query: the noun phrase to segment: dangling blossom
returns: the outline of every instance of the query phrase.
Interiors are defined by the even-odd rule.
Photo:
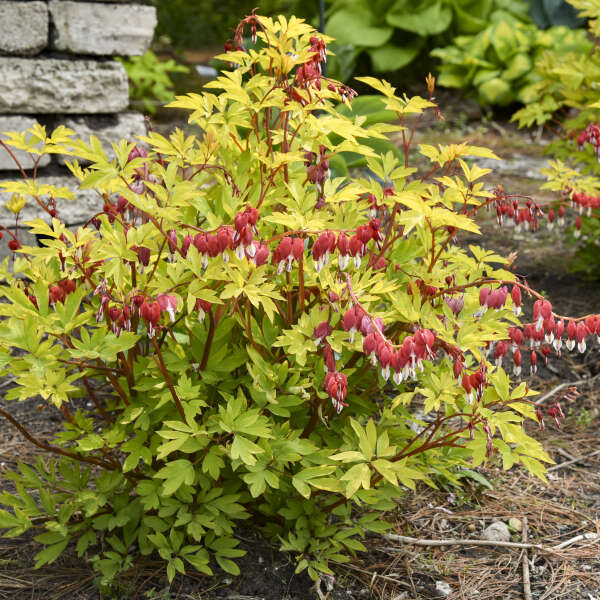
[[[323,343],[326,339],[332,332],[332,327],[328,321],[323,321],[316,326],[313,333],[313,337],[315,341],[315,345],[318,346]]]
[[[508,349],[508,342],[504,341],[499,341],[496,345],[494,354],[495,362],[496,366],[502,366],[502,359],[506,356]]]
[[[354,306],[348,309],[342,318],[342,326],[344,330],[350,333],[350,342],[353,343],[354,339],[355,333],[361,329],[362,318],[363,316],[362,310]]]
[[[313,246],[313,258],[316,272],[320,272],[322,268],[328,264],[330,254],[335,250],[336,243],[335,235],[331,232],[324,232],[318,237]]]
[[[140,308],[140,317],[147,322],[147,332],[149,337],[152,338],[156,330],[160,315],[161,310],[158,302],[150,302],[144,301]]]
[[[465,391],[465,397],[469,404],[472,404],[473,400],[472,387],[470,377],[467,373],[463,373],[461,383],[462,386]]]
[[[571,351],[574,349],[576,343],[577,327],[573,320],[569,320],[566,328],[567,334],[567,338],[566,345],[568,350]]]
[[[175,296],[170,294],[159,294],[156,299],[160,307],[161,311],[167,311],[170,317],[172,323],[175,321],[175,315],[177,308],[177,300]]]
[[[324,385],[326,391],[330,397],[337,414],[341,413],[344,407],[349,406],[345,401],[347,389],[347,377],[342,373],[335,371],[327,373],[325,378]]]
[[[531,375],[535,374],[537,371],[537,353],[534,351],[532,351],[530,357],[530,371]]]
[[[195,304],[195,309],[197,312],[198,320],[201,324],[204,320],[206,315],[211,309],[211,303],[205,300],[197,298]]]
[[[521,372],[521,363],[522,359],[520,350],[516,349],[513,354],[513,361],[514,363],[513,372],[515,376],[519,376]]]
[[[519,316],[521,312],[522,297],[520,288],[516,285],[514,285],[511,291],[511,297],[513,304],[513,311],[516,316]]]
[[[350,256],[349,241],[347,236],[343,231],[338,236],[337,242],[336,246],[338,251],[338,265],[341,270],[345,270],[348,265]]]
[[[372,365],[375,366],[376,362],[377,338],[375,333],[370,333],[364,337],[363,342],[363,353],[370,358]]]
[[[273,255],[273,261],[278,264],[277,273],[278,275],[282,273],[284,269],[291,273],[292,267],[293,260],[300,260],[304,251],[304,242],[299,238],[293,238],[286,236],[281,239]]]
[[[577,347],[580,353],[585,352],[586,348],[586,343],[587,329],[585,323],[581,320],[577,325],[576,331]]]
[[[390,375],[390,367],[392,360],[393,354],[393,350],[388,342],[380,338],[380,342],[377,348],[377,357],[381,368],[381,372],[383,379],[387,381]]]

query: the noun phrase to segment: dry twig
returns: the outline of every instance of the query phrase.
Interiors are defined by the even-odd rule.
[[[547,469],[547,472],[552,472],[563,468],[576,463],[580,462],[597,455],[600,454],[600,449],[586,455],[572,459],[562,463],[553,466]]]
[[[524,600],[532,600],[531,587],[529,569],[529,563],[528,550],[524,548],[522,561],[523,583]],[[527,517],[523,515],[522,522],[522,543],[528,543],[528,526]]]
[[[551,390],[547,393],[537,399],[534,404],[537,405],[543,404],[545,401],[553,397],[557,393],[562,390],[566,388],[592,382],[593,381],[600,376],[600,373],[590,378],[584,378],[574,381],[570,382],[566,382],[558,385]]]
[[[503,547],[517,549],[534,549],[539,551],[549,553],[556,553],[561,550],[572,544],[582,540],[597,540],[599,536],[595,533],[586,533],[567,540],[555,546],[547,547],[540,544],[535,544],[520,542],[511,542],[484,540],[462,539],[444,539],[438,540],[414,538],[395,534],[387,534],[383,536],[387,540],[420,546],[449,546],[453,545],[462,546],[482,546]]]

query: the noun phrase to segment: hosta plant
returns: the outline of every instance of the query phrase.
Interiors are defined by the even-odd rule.
[[[583,30],[572,30],[565,26],[556,26],[543,31],[506,13],[494,15],[487,27],[475,35],[455,37],[451,46],[434,49],[431,54],[441,59],[439,85],[467,90],[481,105],[506,105],[516,102],[528,103],[534,96],[541,78],[533,66],[546,49],[553,49],[562,61],[567,53],[574,52],[582,56],[592,48]],[[562,62],[563,66],[568,65],[570,71],[572,66],[568,62]]]
[[[577,12],[571,4],[566,0],[529,0],[530,8],[530,13],[537,26],[543,29],[556,25],[563,25],[572,28],[581,27],[586,21],[577,15]]]
[[[0,414],[44,455],[6,475],[14,488],[1,494],[0,526],[9,537],[31,530],[42,547],[35,565],[53,562],[70,543],[99,572],[99,583],[106,587],[141,554],[161,557],[170,579],[187,569],[238,571],[236,528],[250,522],[297,557],[297,568],[316,578],[364,547],[359,537],[388,527],[381,515],[395,508],[396,499],[419,485],[455,484],[490,456],[500,456],[505,469],[517,464],[542,477],[547,454],[523,429],[524,419],[538,420],[526,383],[513,383],[504,368],[520,373],[522,336],[518,315],[529,288],[512,274],[506,259],[476,246],[461,248],[456,242],[463,231],[478,232],[473,216],[479,208],[517,199],[486,190],[479,179],[489,171],[470,163],[468,157],[495,157],[489,150],[465,144],[419,147],[419,172],[411,163],[414,130],[425,111],[438,111],[429,77],[429,98],[399,96],[388,83],[365,77],[401,122],[397,125],[371,124],[334,109],[341,101],[351,107],[354,91],[320,75],[327,51],[323,39],[302,21],[248,16],[236,31],[238,49],[221,58],[238,66],[207,85],[203,93],[180,97],[171,105],[188,111],[202,137],[176,130],[169,138],[150,132],[141,145],[123,141],[115,147],[116,159],[110,161],[94,139],[89,146],[63,127],[48,136],[41,127],[9,136],[3,147],[41,153],[67,153],[82,189],[96,189],[105,207],[74,232],[60,220],[66,190],[39,184],[33,176],[1,185],[14,196],[10,204],[17,214],[26,202],[35,202],[48,217],[28,222],[28,228],[46,239],[41,247],[23,247],[15,231],[6,229],[14,255],[3,266],[0,338],[2,372],[15,380],[5,399],[16,402],[39,397],[63,413],[64,426],[49,440],[20,423],[8,406]],[[372,177],[329,177],[329,160],[344,153],[365,154]],[[364,141],[383,138],[388,131],[400,131],[402,159],[375,153]],[[529,334],[536,336],[554,318],[550,303],[537,294]],[[246,49],[241,45],[244,32],[264,42]],[[530,203],[524,208],[533,219],[538,208]]]
[[[377,0],[368,3],[361,0],[334,0],[328,9],[326,32],[335,38],[336,59],[334,63],[334,73],[347,80],[355,69],[358,57],[366,53],[374,71],[379,72],[395,71],[408,65],[420,54],[424,54],[427,45],[441,35],[448,44],[455,34],[474,34],[486,28],[490,19],[499,14],[509,14],[518,19],[529,22],[527,3],[521,0]]]

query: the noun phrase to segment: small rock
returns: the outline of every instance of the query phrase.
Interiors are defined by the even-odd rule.
[[[205,65],[195,65],[195,69],[197,73],[201,78],[208,79],[216,79],[218,75],[217,70],[213,67]]]
[[[505,542],[510,541],[510,532],[507,525],[500,521],[494,522],[485,529],[482,534],[482,539],[490,541],[498,541]]]
[[[523,527],[522,521],[519,519],[514,517],[510,519],[509,518],[508,526],[515,531],[519,532],[522,531]]]
[[[435,588],[438,593],[444,597],[446,597],[450,595],[452,591],[450,585],[443,581],[436,581],[436,586]]]

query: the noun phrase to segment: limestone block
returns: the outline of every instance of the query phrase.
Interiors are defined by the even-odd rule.
[[[37,54],[47,46],[48,40],[49,24],[48,5],[43,1],[17,2],[0,1],[0,52],[8,54],[33,55]]]
[[[92,189],[78,190],[78,180],[69,176],[42,176],[37,179],[40,185],[47,184],[71,189],[75,194],[75,201],[60,198],[56,198],[58,217],[68,225],[78,224],[86,221],[92,216],[102,210],[104,202],[100,195]],[[50,221],[48,216],[33,199],[29,199],[20,214],[20,223],[38,218]],[[0,224],[7,227],[14,226],[14,214],[7,209],[5,205],[10,198],[11,194],[7,193],[0,186]],[[0,179],[0,183],[9,179]]]
[[[79,54],[106,55],[141,55],[147,50],[152,39],[157,22],[155,7],[131,4],[102,4],[90,2],[80,2],[69,0],[51,0],[49,5],[53,28],[51,46],[57,50]]]
[[[90,60],[40,59],[30,59],[7,57],[0,57],[0,113],[42,114],[57,113],[76,114],[115,113],[126,109],[129,103],[127,75],[122,65],[116,61],[99,62]]]
[[[117,115],[83,116],[61,120],[58,124],[62,124],[76,132],[77,137],[89,144],[90,135],[96,136],[100,142],[109,159],[112,160],[115,156],[111,143],[118,143],[121,139],[125,139],[129,142],[134,142],[138,143],[137,136],[143,136],[147,134],[144,117],[141,113],[133,112],[125,112]],[[59,163],[64,164],[70,157],[56,154]]]
[[[4,132],[22,132],[34,126],[38,123],[34,118],[18,116],[12,116],[0,115],[0,139],[6,139],[7,136],[3,135]],[[9,170],[18,170],[19,168],[9,153],[4,147],[0,146],[0,171]],[[14,155],[24,169],[32,169],[34,165],[34,161],[27,152],[10,148]],[[50,155],[45,155],[41,157],[38,166],[40,167],[47,166],[50,162]]]

